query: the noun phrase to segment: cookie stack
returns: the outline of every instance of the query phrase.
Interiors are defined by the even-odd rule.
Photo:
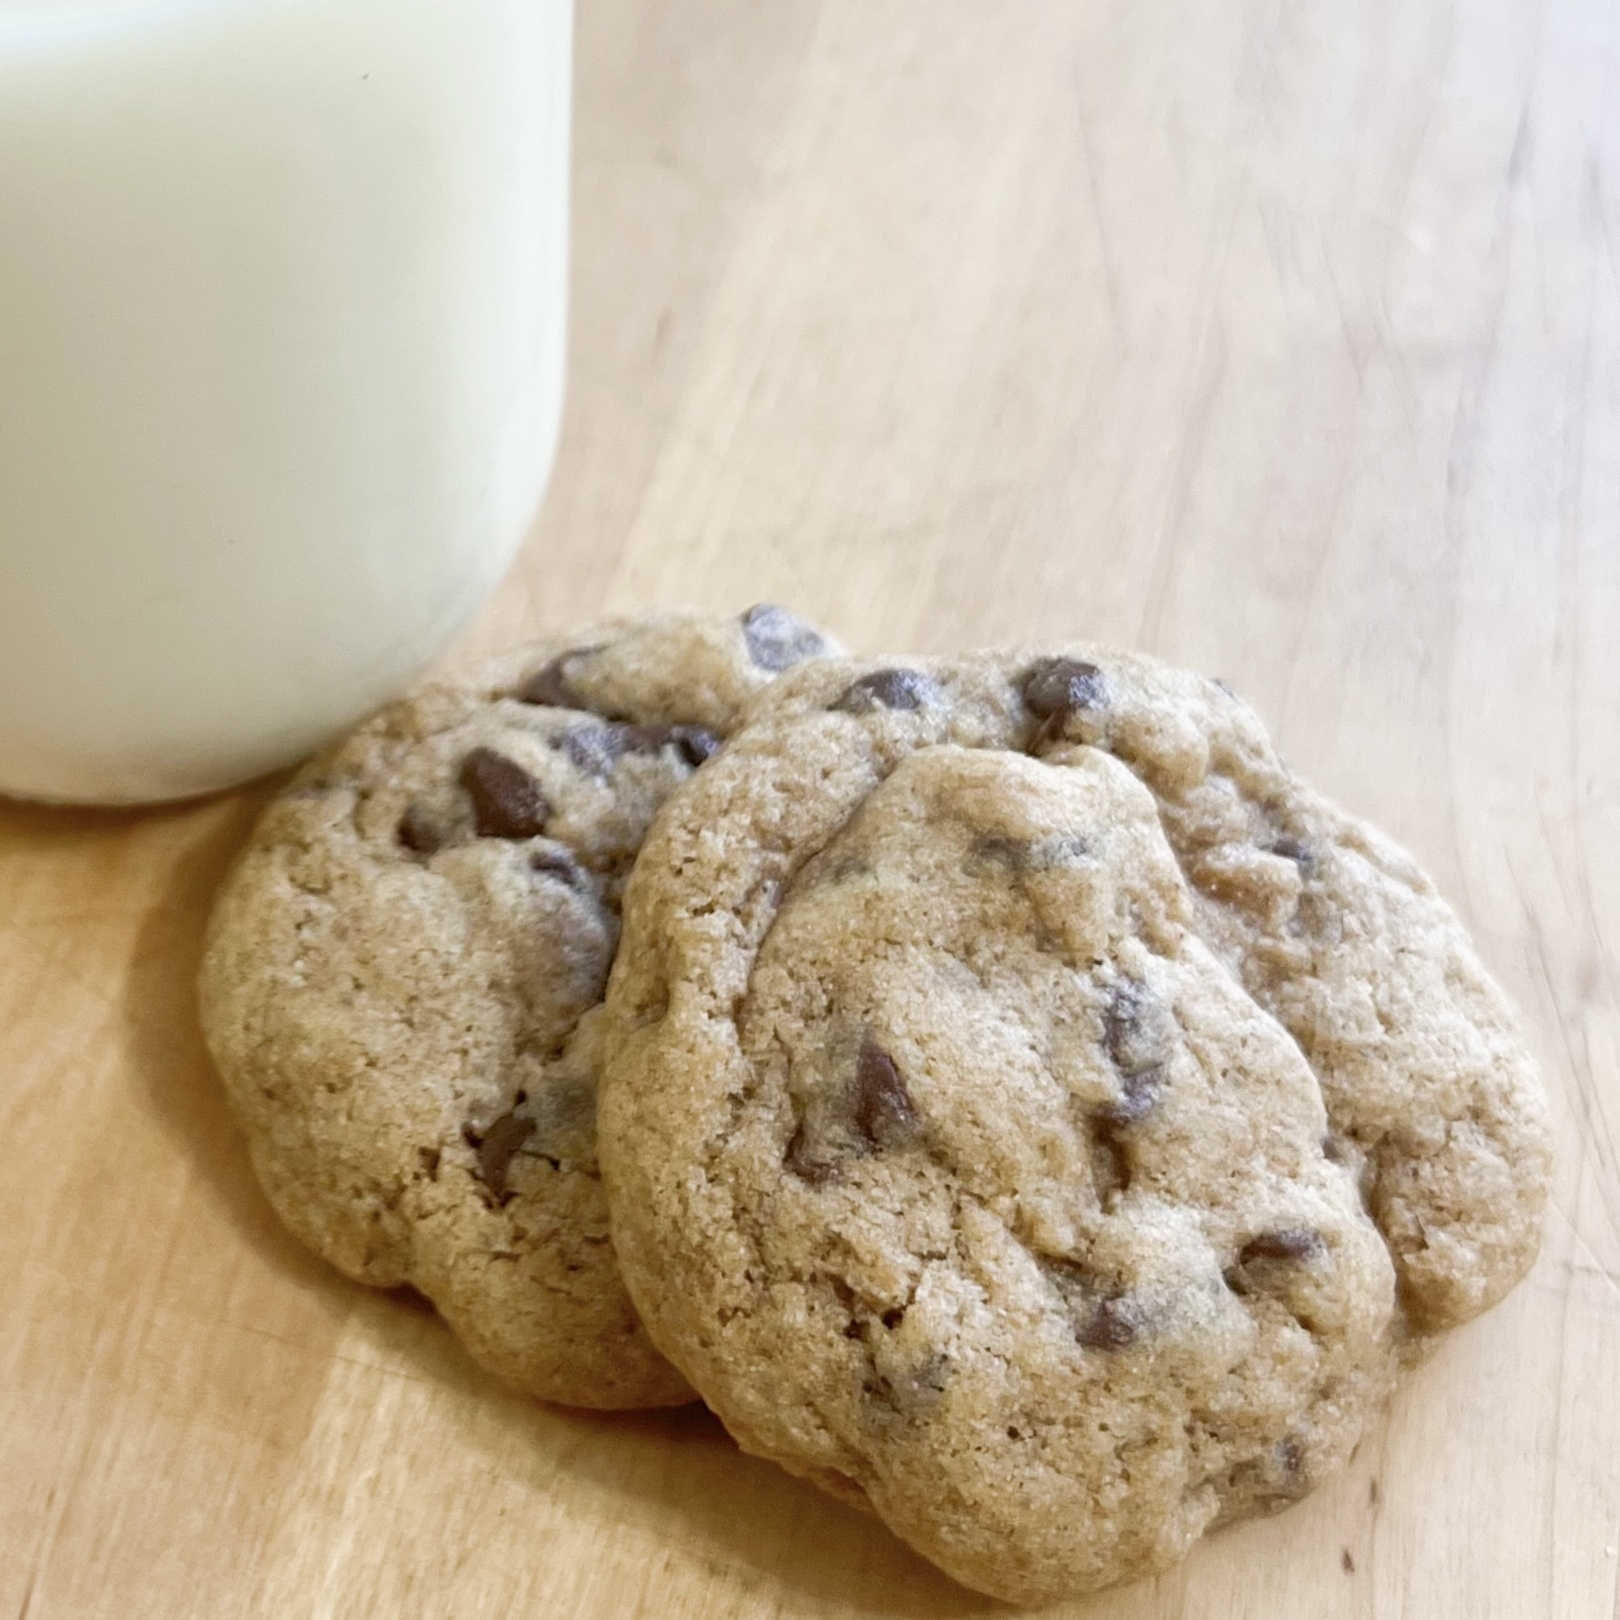
[[[269,1196],[291,1229],[352,1278],[423,1292],[485,1367],[542,1398],[602,1408],[706,1400],[742,1445],[863,1506],[966,1585],[1019,1602],[1042,1602],[1163,1568],[1210,1527],[1286,1506],[1341,1467],[1401,1373],[1435,1337],[1500,1300],[1534,1258],[1550,1168],[1544,1096],[1505,1001],[1432,884],[1404,853],[1291,775],[1252,712],[1220,684],[1141,656],[1090,647],[853,662],[791,613],[764,605],[734,620],[665,615],[521,650],[471,684],[429,686],[309,764],[269,807],[216,907],[201,982],[204,1027]]]

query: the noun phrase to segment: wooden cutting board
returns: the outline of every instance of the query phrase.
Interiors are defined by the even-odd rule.
[[[1165,1578],[1061,1611],[1107,1620],[1613,1619],[1620,1556],[1620,426],[1620,6],[1584,0],[586,0],[580,15],[574,359],[565,447],[545,514],[515,573],[459,656],[603,611],[785,599],[863,649],[934,649],[1021,637],[1093,636],[1152,649],[1231,679],[1263,710],[1299,769],[1414,847],[1476,930],[1485,957],[1520,1001],[1554,1099],[1560,1162],[1541,1263],[1507,1304],[1446,1343],[1341,1480],[1283,1518],[1218,1536]],[[432,1315],[340,1281],[281,1233],[261,1200],[197,1038],[190,989],[207,901],[262,796],[261,791],[139,815],[0,809],[0,1617],[278,1617],[952,1617],[990,1612],[865,1520],[738,1452],[700,1411],[615,1420],[544,1409],[504,1393],[467,1364]]]

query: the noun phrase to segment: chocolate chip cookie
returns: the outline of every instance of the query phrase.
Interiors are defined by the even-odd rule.
[[[650,1345],[625,1294],[614,1260],[595,1154],[596,1045],[591,1021],[615,953],[621,890],[655,809],[714,754],[745,703],[784,670],[827,649],[819,634],[783,609],[764,605],[737,619],[673,616],[609,625],[582,637],[540,643],[504,657],[473,685],[436,684],[391,707],[304,768],[269,807],[216,905],[199,986],[204,1028],[267,1193],[289,1228],[350,1277],[384,1287],[409,1284],[431,1299],[481,1364],[539,1397],[598,1408],[669,1404],[692,1398],[684,1379]]]
[[[649,1330],[744,1444],[875,1510],[906,1539],[965,1583],[1017,1601],[1043,1601],[1162,1568],[1210,1526],[1287,1504],[1340,1466],[1400,1367],[1428,1336],[1499,1299],[1534,1257],[1549,1168],[1544,1100],[1507,1008],[1444,902],[1408,858],[1289,775],[1253,714],[1221,686],[1141,657],[1088,649],[867,665],[831,660],[791,676],[757,705],[723,757],[665,806],[625,900],[625,931],[606,1012],[601,1148],[620,1260]]]

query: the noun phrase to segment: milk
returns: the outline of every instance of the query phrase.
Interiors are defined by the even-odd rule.
[[[556,442],[564,355],[570,0],[0,0],[0,793],[104,802],[173,798],[239,781],[296,758],[401,688],[447,643],[504,571],[539,502]]]

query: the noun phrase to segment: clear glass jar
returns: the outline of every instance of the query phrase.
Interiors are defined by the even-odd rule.
[[[91,802],[173,799],[241,781],[296,758],[404,686],[447,644],[507,568],[541,497],[557,439],[564,362],[571,0],[0,0],[0,793]]]

